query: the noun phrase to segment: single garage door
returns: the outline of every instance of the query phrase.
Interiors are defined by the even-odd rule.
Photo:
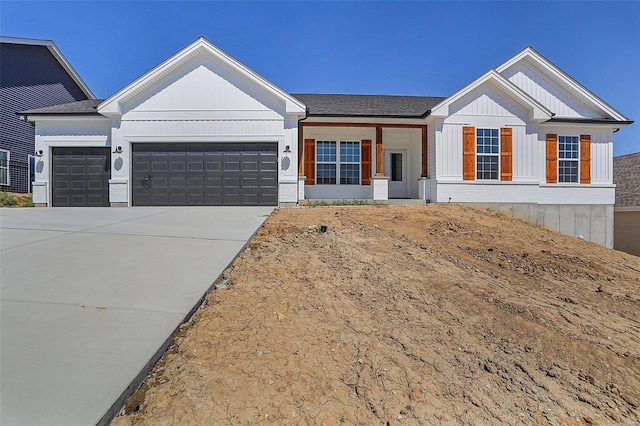
[[[111,175],[110,162],[110,149],[106,147],[93,147],[89,148],[79,147],[70,147],[66,148],[58,147],[52,149],[52,167],[53,171],[52,182],[52,207],[96,207],[109,206],[109,180]]]
[[[198,205],[208,205],[213,206],[230,205],[277,206],[277,182],[278,178],[277,161],[277,143],[145,143],[132,145],[132,203],[137,206]]]

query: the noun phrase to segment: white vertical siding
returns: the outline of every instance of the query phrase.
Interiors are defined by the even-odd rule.
[[[501,73],[510,81],[550,110],[560,117],[586,117],[593,118],[598,117],[597,112],[579,103],[564,90],[554,83],[540,72],[535,71],[524,63],[520,62]]]
[[[484,115],[493,116],[517,116],[522,118],[526,118],[526,113],[508,101],[505,97],[489,86],[483,86],[470,93],[451,105],[450,110],[450,115],[461,115],[480,116]]]
[[[612,132],[595,132],[591,134],[591,179],[592,183],[613,183],[613,169],[612,165],[613,153]]]
[[[142,95],[127,103],[125,111],[133,110],[142,111],[156,111],[171,110],[175,111],[196,110],[236,111],[259,110],[277,110],[284,112],[284,101],[268,95],[256,84],[247,80],[221,63],[217,63],[207,58],[196,58],[149,89]]]
[[[535,135],[531,135],[527,134],[527,126],[522,125],[520,126],[511,126],[512,130],[513,176],[512,175],[513,181],[529,181],[534,179],[535,149]]]
[[[442,127],[441,137],[437,145],[438,155],[436,167],[437,175],[437,179],[462,179],[462,130],[464,125],[455,123],[451,124],[445,122]]]

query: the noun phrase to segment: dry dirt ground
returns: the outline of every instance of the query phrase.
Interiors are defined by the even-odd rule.
[[[439,204],[407,207],[380,206],[276,210],[225,274],[232,282],[223,289],[211,292],[192,320],[183,325],[172,346],[156,366],[139,392],[127,402],[126,413],[111,424],[195,425],[296,424],[324,425],[475,424],[637,424],[640,420],[640,258],[560,235],[494,213],[453,205]]]

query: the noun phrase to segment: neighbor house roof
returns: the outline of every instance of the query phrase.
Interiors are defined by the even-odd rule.
[[[102,116],[97,109],[98,105],[103,102],[103,99],[88,99],[90,100],[85,100],[34,109],[18,112],[16,114],[26,121],[30,121],[28,116],[41,116],[45,115],[50,116],[58,116],[71,115],[75,116],[82,115],[93,115]]]
[[[24,38],[16,37],[0,36],[0,43],[25,45],[42,46],[46,47],[66,71],[86,96],[86,97],[91,99],[96,97],[93,93],[75,70],[67,60],[52,40],[47,40]]]
[[[640,152],[621,156],[614,157],[613,174],[613,179],[616,186],[615,197],[615,207],[627,207],[640,206]]]
[[[442,97],[403,96],[383,95],[361,95],[339,94],[291,94],[309,108],[308,116],[351,116],[417,118],[425,117],[433,107],[446,98]]]

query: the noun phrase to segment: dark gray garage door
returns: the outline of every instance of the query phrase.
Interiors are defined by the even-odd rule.
[[[89,148],[76,147],[72,148],[52,148],[52,167],[53,171],[52,186],[52,207],[94,207],[109,206],[109,181],[111,173],[110,164],[110,148]]]
[[[147,143],[132,145],[132,163],[133,171],[132,200],[134,205],[140,206],[193,205],[277,205],[277,143]]]

